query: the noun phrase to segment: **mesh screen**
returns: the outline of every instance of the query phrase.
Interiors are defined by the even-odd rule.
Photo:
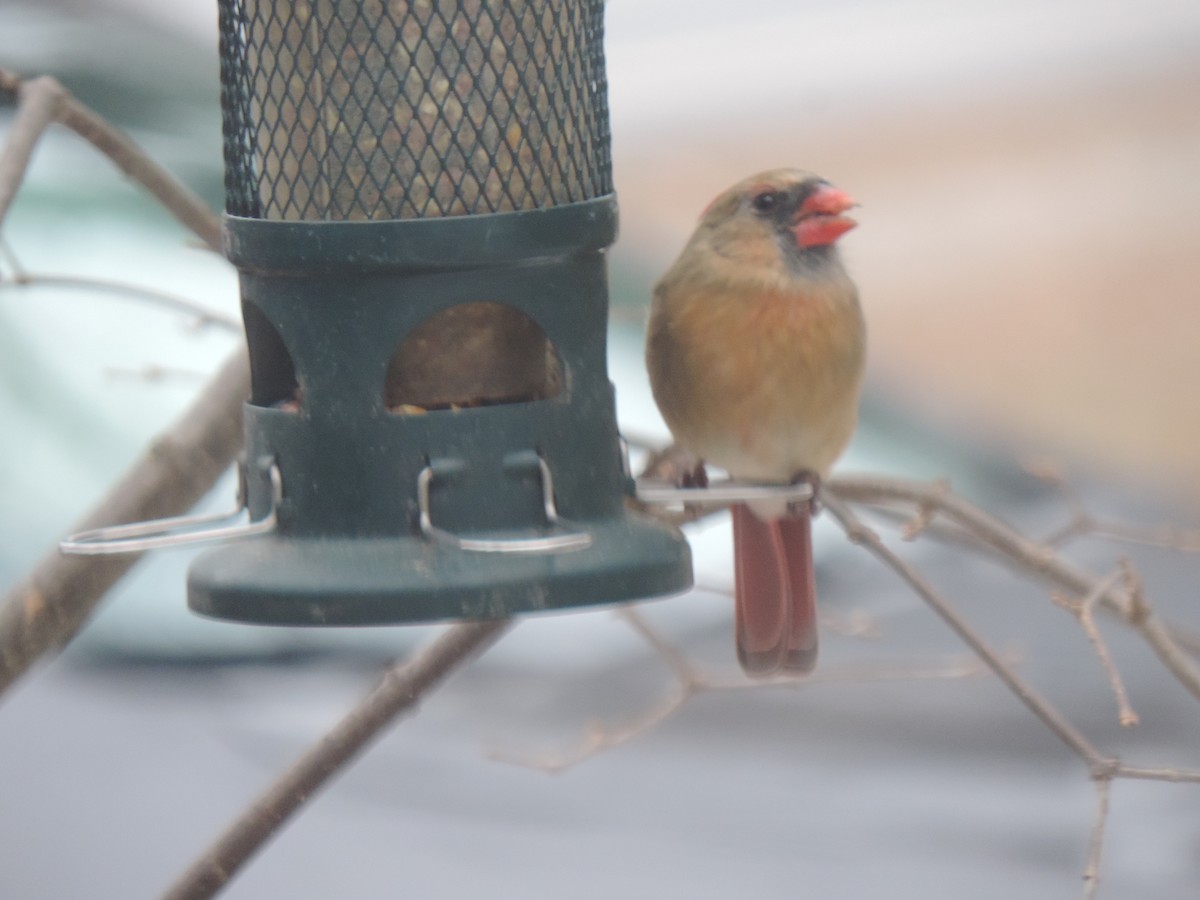
[[[594,198],[611,192],[611,160],[603,49],[603,0],[220,0],[221,71],[228,212],[238,216],[290,220],[359,220],[445,216],[542,208]]]

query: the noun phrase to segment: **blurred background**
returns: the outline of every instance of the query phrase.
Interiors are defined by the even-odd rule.
[[[713,195],[753,170],[794,164],[825,175],[863,204],[843,252],[860,286],[872,335],[864,423],[844,467],[926,477],[952,476],[958,489],[1037,535],[1062,522],[1063,508],[1015,463],[1024,455],[1050,456],[1075,473],[1098,508],[1128,521],[1191,517],[1200,492],[1200,302],[1200,4],[1178,0],[851,0],[611,0],[606,49],[622,237],[611,253],[614,310],[609,359],[624,428],[665,438],[641,366],[641,324],[650,290]],[[671,690],[666,670],[610,612],[528,621],[374,751],[286,832],[229,892],[229,896],[612,896],[716,897],[765,891],[821,897],[1075,897],[1094,801],[1081,765],[989,679],[852,683],[702,697],[654,733],[556,779],[487,761],[485,749],[513,744],[528,754],[570,745],[591,719],[627,722]],[[424,641],[431,628],[296,632],[201,621],[184,610],[185,551],[153,554],[125,582],[65,660],[35,673],[0,706],[0,894],[25,897],[152,896],[254,795],[368,687],[378,664]],[[236,334],[112,294],[0,284],[0,582],[13,584],[188,401],[239,340]],[[29,76],[51,73],[219,208],[222,202],[215,1],[11,0],[0,6],[0,64]],[[56,130],[47,137],[4,229],[2,269],[130,282],[237,316],[236,277],[76,137]],[[1108,690],[1086,642],[1040,589],[958,554],[918,545],[909,552],[1095,738],[1136,763],[1194,765],[1200,730],[1187,696],[1126,633],[1110,635],[1144,725],[1132,732],[1117,728]],[[828,529],[818,535],[822,597],[834,624],[866,614],[879,637],[829,632],[822,653],[833,672],[961,661],[963,649],[902,589]],[[1194,897],[1200,874],[1195,787],[1120,784],[1116,788],[1102,896]],[[648,609],[655,622],[703,663],[730,669],[728,529],[717,520],[693,531],[701,591]],[[1195,561],[1146,551],[1137,557],[1162,608],[1195,622]],[[1079,561],[1110,568],[1112,547],[1084,545]],[[234,490],[227,480],[209,503],[228,507]]]
[[[610,58],[617,175],[625,239],[618,256],[653,273],[678,247],[711,194],[749,172],[793,162],[826,176],[861,200],[861,228],[843,243],[864,298],[870,325],[873,384],[907,403],[969,424],[990,438],[1063,450],[1124,477],[1173,482],[1195,497],[1200,493],[1200,405],[1193,389],[1200,379],[1197,241],[1200,236],[1200,53],[1200,7],[1190,3],[955,2],[752,3],[732,15],[726,4],[621,3],[610,4]]]

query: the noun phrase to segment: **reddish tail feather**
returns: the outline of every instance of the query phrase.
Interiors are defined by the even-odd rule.
[[[780,519],[764,521],[742,503],[732,507],[734,539],[736,598],[736,642],[739,661],[747,675],[761,677],[784,671],[802,674],[814,668],[817,652],[817,628],[810,514],[807,508]]]

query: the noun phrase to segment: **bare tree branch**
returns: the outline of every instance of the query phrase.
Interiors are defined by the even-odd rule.
[[[249,365],[244,349],[232,355],[194,404],[154,443],[74,530],[180,514],[190,508],[211,486],[232,461],[242,442],[241,406],[249,393]],[[18,110],[11,134],[0,156],[0,226],[26,172],[33,147],[50,122],[60,122],[78,133],[111,159],[129,177],[146,187],[173,215],[215,251],[220,249],[220,224],[216,215],[194,194],[141,151],[130,139],[70,96],[53,78],[41,78],[25,82],[9,70],[0,69],[0,92],[18,97]],[[42,655],[68,643],[88,619],[106,591],[136,562],[138,557],[65,557],[54,547],[0,602],[0,695]]]
[[[41,78],[22,84],[16,76],[0,68],[0,92],[17,95],[20,101],[7,143],[0,155],[0,225],[1,227],[17,194],[37,143],[48,126],[58,119],[62,104],[62,90],[54,79]]]
[[[1173,768],[1151,768],[1125,765],[1119,762],[1112,770],[1113,777],[1160,781],[1172,783],[1191,783],[1200,784],[1200,770],[1193,770]]]
[[[278,832],[301,807],[401,714],[413,708],[455,670],[491,645],[512,624],[510,619],[463,623],[453,625],[411,660],[389,669],[374,690],[258,798],[163,896],[165,900],[199,900],[217,895],[268,839]]]
[[[842,500],[840,487],[831,492],[827,483],[823,498],[824,505],[841,525],[851,542],[864,547],[898,574],[1004,683],[1048,728],[1093,767],[1108,762],[1096,747],[1038,692],[1015,673],[973,628],[952,609],[948,603],[917,570],[888,548],[874,531],[866,527]]]
[[[827,485],[845,500],[873,506],[887,505],[890,513],[899,502],[916,508],[904,527],[908,535],[926,532],[961,542],[976,550],[984,549],[1038,578],[1080,597],[1094,593],[1101,579],[1065,559],[1051,546],[1033,541],[999,519],[951,492],[945,481],[927,483],[869,475],[842,475],[832,478]],[[1161,621],[1146,599],[1118,583],[1099,592],[1095,601],[1134,627],[1166,666],[1193,696],[1200,700],[1200,668],[1188,651],[1200,653],[1200,638],[1184,630],[1176,630]],[[691,506],[680,512],[670,512],[660,517],[678,525],[718,512],[720,508]],[[678,468],[676,451],[670,447],[653,452],[650,464],[669,471]],[[652,446],[643,438],[638,444],[647,450]],[[936,517],[941,516],[949,525],[943,525]]]
[[[863,525],[838,496],[831,496],[828,486],[823,499],[826,506],[843,527],[851,541],[864,546],[901,576],[971,648],[1038,718],[1083,759],[1096,786],[1098,806],[1089,843],[1089,853],[1083,876],[1085,884],[1085,900],[1092,900],[1098,890],[1104,831],[1107,823],[1111,782],[1116,776],[1178,782],[1200,781],[1200,772],[1175,769],[1149,769],[1127,766],[1115,759],[1104,755],[1054,707],[1013,672],[949,606],[918,572],[890,550],[874,532]],[[1090,620],[1091,607],[1114,588],[1123,572],[1114,575],[1097,581],[1080,604],[1080,618]],[[1094,626],[1092,630],[1099,651],[1114,680],[1123,717],[1128,707],[1120,681]],[[1128,600],[1131,608],[1130,622],[1141,631],[1140,620],[1146,615],[1138,589],[1130,588]],[[926,505],[918,506],[922,516]],[[945,494],[939,487],[934,493]]]
[[[1103,840],[1109,813],[1109,802],[1112,782],[1110,778],[1096,778],[1094,782],[1097,798],[1097,810],[1089,842],[1088,860],[1083,875],[1085,900],[1095,900],[1100,881],[1099,873],[1103,850]]]
[[[1118,569],[1098,583],[1085,599],[1077,600],[1052,594],[1055,603],[1074,615],[1092,644],[1105,671],[1117,701],[1119,722],[1124,728],[1138,724],[1140,718],[1131,707],[1126,689],[1105,642],[1095,622],[1094,609],[1100,597],[1126,575],[1122,569]]]
[[[1078,596],[1088,596],[1096,589],[1099,578],[1064,559],[1054,549],[1030,540],[1005,523],[938,485],[869,476],[839,476],[830,480],[830,487],[844,500],[869,503],[898,500],[915,504],[918,508],[931,507],[984,542],[1010,562],[1043,579]],[[1098,602],[1117,614],[1140,633],[1163,663],[1194,697],[1200,700],[1200,668],[1180,646],[1170,629],[1158,617],[1143,598],[1137,599],[1126,587],[1116,584],[1100,593]]]
[[[92,511],[73,530],[176,515],[190,508],[228,467],[242,443],[241,399],[248,395],[249,374],[247,358],[240,353],[228,361],[193,404],[167,431],[157,438]],[[107,590],[130,569],[140,556],[96,557],[66,556],[52,547],[35,568],[0,600],[0,695],[42,655],[66,644],[81,629]]]
[[[1094,622],[1094,608],[1103,601],[1149,641],[1172,672],[1190,688],[1192,661],[1178,648],[1190,635],[1174,633],[1157,619],[1142,592],[1139,577],[1127,560],[1122,559],[1118,570],[1102,578],[1070,565],[1051,548],[1028,540],[1007,525],[951,493],[947,483],[920,484],[892,479],[843,476],[826,483],[822,500],[853,542],[865,546],[910,585],[1032,712],[1083,760],[1097,789],[1097,805],[1084,872],[1085,898],[1096,897],[1112,781],[1120,777],[1180,783],[1200,783],[1200,771],[1176,768],[1151,768],[1128,765],[1104,754],[1058,710],[999,657],[917,570],[891,551],[876,533],[864,525],[844,501],[849,498],[873,508],[882,507],[900,521],[902,538],[911,539],[928,530],[963,544],[969,549],[993,553],[1008,562],[1083,597],[1055,600],[1076,615],[1092,642],[1113,686],[1122,724],[1136,723],[1121,677]],[[695,695],[707,691],[767,687],[788,682],[721,682],[703,675],[684,655],[631,609],[622,614],[668,665],[678,680],[673,693],[632,721],[616,726],[592,725],[573,749],[540,758],[493,752],[494,758],[552,773],[563,771],[601,752],[624,743],[673,716]],[[652,453],[649,465],[658,469],[680,468],[670,448]],[[827,669],[792,686],[811,687],[843,676]],[[691,511],[696,519],[716,511],[711,508]],[[1072,493],[1079,522],[1082,505]],[[709,587],[705,590],[728,594],[723,587]],[[932,677],[911,671],[906,677]],[[901,516],[902,504],[914,511]]]
[[[24,176],[33,146],[51,120],[69,128],[106,156],[127,176],[150,192],[167,211],[215,252],[221,252],[221,226],[218,218],[203,200],[152,159],[125,134],[78,101],[53,78],[45,77],[24,81],[14,72],[0,67],[0,92],[16,96],[19,102],[17,118],[9,144],[0,158],[0,225]]]

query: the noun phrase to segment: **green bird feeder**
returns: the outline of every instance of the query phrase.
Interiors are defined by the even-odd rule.
[[[358,625],[496,617],[681,592],[691,585],[690,551],[678,531],[627,509],[632,489],[606,368],[607,287],[605,253],[616,237],[616,203],[612,192],[601,0],[434,0],[386,3],[381,0],[220,0],[221,72],[227,190],[226,253],[238,269],[252,377],[240,481],[252,524],[215,534],[236,537],[196,558],[188,575],[189,607],[206,616],[248,622],[299,625]],[[77,539],[74,549],[133,545],[163,523],[144,523]]]

